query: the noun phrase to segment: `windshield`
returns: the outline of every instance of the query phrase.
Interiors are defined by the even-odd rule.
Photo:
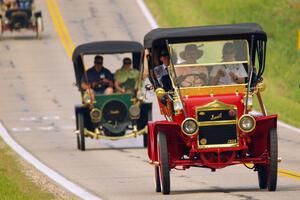
[[[248,44],[246,40],[230,40],[226,41],[219,41],[199,42],[170,44],[170,56],[175,72],[173,75],[174,82],[181,87],[192,87],[207,86],[224,85],[241,84],[245,83],[247,76],[249,57]]]

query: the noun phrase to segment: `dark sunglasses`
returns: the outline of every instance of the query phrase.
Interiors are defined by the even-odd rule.
[[[125,66],[126,65],[132,64],[132,62],[124,62]]]

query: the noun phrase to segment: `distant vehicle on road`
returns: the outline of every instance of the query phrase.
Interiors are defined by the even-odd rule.
[[[143,70],[142,60],[143,52],[143,47],[140,43],[131,41],[103,41],[101,42],[96,42],[83,44],[77,47],[73,54],[73,61],[77,86],[81,94],[82,100],[82,104],[75,106],[76,126],[76,132],[78,149],[85,151],[85,138],[116,140],[143,135],[143,143],[145,148],[147,145],[147,122],[152,119],[152,103],[145,102],[143,88],[142,90]],[[105,56],[109,56],[114,55],[118,58],[126,54],[126,61],[130,61],[127,66],[133,66],[127,73],[119,74],[120,78],[129,77],[128,82],[126,79],[126,84],[135,85],[132,90],[118,92],[115,87],[113,94],[106,94],[97,90],[105,85],[108,81],[104,81],[106,74],[101,74],[96,85],[90,79],[99,77],[89,77],[89,72],[84,63],[86,57],[87,61],[89,56],[96,56],[95,59]],[[85,91],[82,87],[83,80],[90,84]],[[136,73],[133,81],[128,74],[132,72]],[[99,61],[102,66],[103,58],[99,60],[95,60],[95,65]],[[110,79],[115,82],[116,74],[114,74],[115,78]],[[106,65],[108,61],[104,60]]]
[[[148,67],[150,79],[155,89],[160,109],[166,120],[149,122],[148,127],[148,154],[151,161],[154,166],[156,191],[165,194],[170,194],[170,169],[187,169],[191,167],[207,168],[212,171],[237,164],[242,164],[258,173],[259,188],[276,191],[277,179],[278,155],[277,128],[277,115],[268,115],[262,100],[261,93],[265,88],[262,77],[265,67],[265,62],[267,35],[259,24],[249,23],[241,24],[178,28],[161,28],[155,29],[146,34],[144,38],[144,47],[149,53],[148,62],[144,62]],[[253,96],[257,96],[261,113],[253,111]]]
[[[35,7],[34,2],[33,0],[24,0],[8,1],[2,0],[4,1],[0,1],[1,8],[0,17],[0,39],[1,39],[3,32],[8,31],[19,31],[22,29],[28,29],[32,30],[36,32],[36,37],[40,40],[43,29],[43,25],[42,12],[40,11],[35,11]]]

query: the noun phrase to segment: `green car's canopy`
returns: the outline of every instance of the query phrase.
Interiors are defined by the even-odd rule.
[[[133,67],[133,68],[138,69],[140,68],[141,60],[142,62],[143,51],[143,47],[139,42],[131,41],[98,41],[100,42],[95,42],[87,43],[77,46],[74,51],[72,57],[74,68],[76,80],[76,83],[79,87],[82,76],[83,76],[84,71],[83,56],[86,55],[111,54],[132,53]]]

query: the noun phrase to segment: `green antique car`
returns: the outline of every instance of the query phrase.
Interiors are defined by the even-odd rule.
[[[81,93],[82,103],[75,106],[76,130],[77,145],[78,149],[84,151],[86,147],[85,142],[85,138],[89,137],[93,139],[101,139],[116,140],[143,135],[143,144],[145,148],[147,145],[147,124],[149,120],[152,120],[152,104],[144,101],[144,94],[142,86],[143,82],[143,67],[142,63],[143,51],[143,47],[140,43],[131,41],[101,41],[79,45],[75,50],[72,57],[75,71],[76,85]],[[101,93],[88,89],[84,90],[81,85],[83,80],[88,78],[87,71],[84,63],[84,59],[86,56],[97,55],[118,55],[122,54],[131,55],[132,66],[138,73],[138,79],[130,80],[132,84],[136,84],[137,86],[134,91],[123,93],[116,92],[116,88],[114,88],[114,93],[108,94]],[[111,82],[114,82],[113,77]]]

